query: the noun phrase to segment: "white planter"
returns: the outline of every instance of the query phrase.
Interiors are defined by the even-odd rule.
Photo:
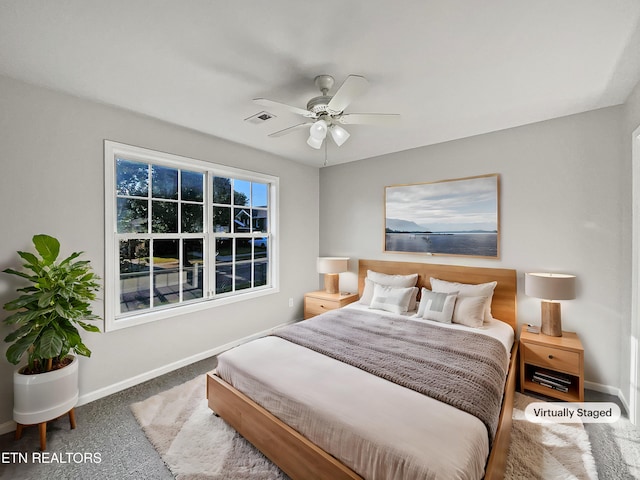
[[[24,425],[30,425],[50,421],[66,413],[77,404],[79,392],[78,387],[78,358],[74,356],[72,363],[61,369],[39,374],[25,375],[14,371],[14,404],[13,417],[15,422]]]

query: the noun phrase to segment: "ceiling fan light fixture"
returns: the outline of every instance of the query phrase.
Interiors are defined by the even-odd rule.
[[[307,141],[308,145],[315,149],[320,149],[322,145],[323,141],[323,139],[317,139],[310,135]]]
[[[320,119],[311,125],[310,130],[310,137],[321,141],[326,137],[328,126],[326,120]]]
[[[330,128],[330,132],[333,139],[335,143],[340,147],[350,136],[349,132],[343,128],[337,125],[332,125]]]

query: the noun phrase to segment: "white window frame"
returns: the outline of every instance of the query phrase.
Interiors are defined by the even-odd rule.
[[[274,176],[147,149],[111,141],[105,139],[104,146],[105,189],[105,266],[104,281],[105,331],[112,331],[193,312],[199,311],[279,292],[279,282],[278,267],[279,263],[278,216],[279,178]],[[195,171],[205,172],[204,233],[204,253],[207,271],[205,298],[188,303],[179,303],[140,312],[129,312],[118,315],[120,299],[119,254],[119,240],[122,236],[117,233],[116,157],[129,160]],[[212,209],[212,180],[214,176],[265,183],[269,185],[269,214],[268,233],[260,235],[268,238],[268,281],[266,286],[215,295],[214,291],[215,267],[215,243],[216,233],[211,229]],[[142,238],[154,234],[140,234]],[[217,236],[232,236],[223,234]]]

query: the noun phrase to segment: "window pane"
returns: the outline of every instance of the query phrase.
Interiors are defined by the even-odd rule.
[[[230,233],[231,229],[231,208],[227,207],[214,207],[214,218],[213,231],[219,233]]]
[[[173,202],[157,201],[152,201],[152,233],[178,233],[178,214],[177,203]]]
[[[134,162],[121,159],[116,159],[116,191],[118,195],[133,196],[148,196],[148,165],[144,163]]]
[[[251,182],[246,181],[242,180],[234,180],[234,205],[241,206],[250,206]]]
[[[198,233],[203,232],[203,206],[196,204],[186,204],[182,203],[182,233]]]
[[[267,261],[261,261],[254,264],[254,287],[267,285],[268,263]]]
[[[182,273],[180,268],[179,255],[179,240],[155,240],[153,243],[153,302],[154,306],[179,302],[180,300],[180,286],[182,282]]]
[[[268,211],[260,209],[252,209],[252,214],[253,232],[262,232],[266,233],[268,230]]]
[[[253,240],[254,250],[254,258],[256,259],[263,258],[267,258],[267,254],[268,240],[266,236],[262,238],[257,238]]]
[[[216,265],[216,286],[215,293],[220,294],[232,291],[233,286],[232,271],[232,265]]]
[[[155,198],[178,199],[178,173],[177,169],[153,165],[152,168],[152,196]]]
[[[251,205],[254,207],[259,207],[266,208],[268,205],[268,188],[267,184],[259,183],[252,183],[252,190]]]
[[[184,201],[191,201],[202,202],[204,198],[204,190],[203,183],[204,175],[201,173],[186,171],[181,171],[181,199]]]
[[[148,233],[148,201],[135,199],[123,198],[118,198],[117,203],[117,229],[118,233]]]
[[[216,289],[215,287],[216,294],[228,292],[232,291],[233,287],[233,279],[232,275],[233,271],[232,264],[232,239],[224,237],[222,238],[216,238]]]
[[[251,217],[249,209],[239,208],[235,208],[234,211],[234,221],[233,221],[235,233],[245,233],[250,232],[251,228]]]
[[[184,266],[186,277],[183,274],[183,300],[186,301],[203,297],[204,290],[204,251],[202,239],[189,239],[183,241],[183,255],[185,259]]]
[[[149,274],[150,275],[148,262],[149,252],[149,244],[148,240],[128,240],[119,242],[119,268],[120,298],[120,310],[122,313],[137,310],[150,308]]]
[[[216,263],[230,263],[232,260],[232,238],[222,237],[220,238],[216,238]]]
[[[236,241],[235,258],[233,259],[237,262],[242,261],[251,260],[251,247],[252,239],[246,238],[237,238]]]
[[[236,264],[235,290],[239,290],[251,288],[251,278],[252,262],[246,262],[242,263]]]
[[[231,181],[229,178],[219,177],[214,177],[213,182],[213,203],[222,204],[231,204]]]

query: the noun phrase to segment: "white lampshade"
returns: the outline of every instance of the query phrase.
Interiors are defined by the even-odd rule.
[[[310,130],[310,137],[320,140],[322,140],[326,137],[328,126],[326,120],[320,119],[311,125]]]
[[[575,298],[575,283],[576,277],[573,275],[550,273],[525,273],[525,295],[548,300],[569,300]]]
[[[329,130],[334,141],[340,147],[351,135],[343,128],[337,125],[332,125]]]
[[[306,143],[310,146],[315,149],[320,149],[323,142],[323,139],[318,139],[311,136],[310,135]]]
[[[318,257],[317,262],[317,269],[318,273],[327,274],[335,274],[344,272],[348,271],[348,257]]]

